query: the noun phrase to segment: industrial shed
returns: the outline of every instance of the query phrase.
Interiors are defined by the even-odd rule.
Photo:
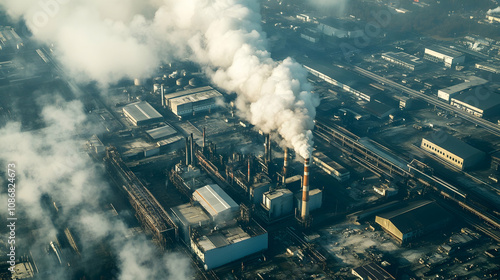
[[[210,218],[203,210],[200,206],[192,205],[188,203],[172,208],[171,209],[172,219],[179,229],[179,235],[185,242],[189,244],[190,236],[190,231],[191,227],[197,227],[206,225],[210,223]]]
[[[486,117],[498,115],[500,111],[500,94],[492,92],[488,92],[485,88],[484,90],[477,92],[474,90],[470,90],[459,95],[451,99],[451,105],[467,112],[478,117]]]
[[[128,105],[123,108],[123,112],[125,115],[134,125],[139,126],[150,124],[154,124],[163,120],[163,116],[159,113],[147,102],[142,101],[134,103]]]
[[[191,238],[191,247],[194,252],[203,263],[206,270],[216,268],[261,251],[267,250],[268,246],[268,233],[259,225],[254,220],[244,229],[239,226],[234,226],[214,231],[212,230],[206,233],[200,233],[200,236]]]
[[[481,151],[444,132],[435,132],[422,139],[421,148],[434,154],[449,163],[463,170],[473,167],[484,159],[485,154]]]
[[[377,215],[375,221],[387,232],[397,240],[399,244],[405,244],[410,241],[429,232],[439,229],[446,226],[450,222],[452,218],[450,214],[436,203],[432,201],[424,201],[414,202],[403,208],[383,214]]]
[[[219,186],[215,184],[211,184],[198,189],[193,193],[193,199],[199,202],[202,207],[210,214],[213,220],[220,221],[224,221],[229,220],[236,216],[239,212],[239,205],[223,190]]]
[[[148,130],[146,132],[150,138],[154,141],[159,141],[170,137],[178,133],[177,132],[172,126],[168,125],[163,126]]]

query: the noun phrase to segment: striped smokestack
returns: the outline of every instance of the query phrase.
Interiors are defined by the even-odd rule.
[[[288,160],[288,148],[285,148],[284,153],[284,161],[283,174],[283,178],[282,183],[285,187],[286,178],[287,176]]]
[[[309,208],[308,204],[309,198],[309,158],[307,158],[304,163],[304,167],[303,186],[303,192],[302,201],[301,216],[304,221],[309,215]]]

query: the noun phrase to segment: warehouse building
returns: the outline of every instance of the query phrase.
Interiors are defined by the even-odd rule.
[[[248,256],[260,252],[267,250],[268,246],[268,233],[259,225],[255,221],[251,220],[250,224],[246,225],[243,230],[242,226],[235,225],[215,230],[206,228],[206,232],[200,232],[199,234],[191,237],[191,248],[204,265],[205,269],[210,270],[224,265]]]
[[[365,265],[352,269],[352,274],[362,280],[395,280],[395,277],[393,276],[377,264],[375,263],[372,263]]]
[[[402,52],[396,52],[398,53],[390,52],[386,52],[381,55],[381,58],[392,63],[409,70],[412,71],[420,70],[424,68],[426,66],[424,62],[419,58],[415,56]]]
[[[173,93],[165,95],[165,103],[172,112],[178,116],[187,116],[195,114],[199,112],[205,111],[209,111],[217,107],[217,100],[222,98],[222,94],[220,92],[209,86],[205,86],[207,87],[202,87]]]
[[[489,72],[495,74],[500,74],[500,65],[490,62],[480,62],[482,63],[477,63],[475,64],[475,68],[481,70]]]
[[[167,124],[163,125],[165,126],[162,126],[149,130],[146,131],[147,135],[154,141],[158,141],[169,138],[177,134],[177,131],[171,126]]]
[[[434,62],[439,63],[443,63],[446,68],[451,68],[459,64],[463,64],[465,62],[465,58],[464,54],[455,50],[437,45],[431,47],[425,48],[424,59]]]
[[[171,209],[171,217],[174,222],[178,227],[179,231],[179,236],[186,244],[190,244],[190,236],[191,228],[203,226],[208,225],[211,221],[209,216],[203,211],[202,207],[188,203],[172,208]]]
[[[396,109],[388,105],[378,101],[379,100],[376,100],[369,102],[362,107],[373,116],[379,119],[385,119],[396,112]]]
[[[464,92],[474,88],[485,84],[489,82],[488,81],[484,79],[478,77],[472,76],[470,76],[462,83],[448,87],[438,90],[438,98],[439,98],[446,101],[446,102],[450,102],[451,98]]]
[[[450,104],[471,114],[481,118],[493,116],[497,115],[500,111],[500,95],[496,93],[488,91],[487,93],[485,88],[482,92],[477,92],[474,90],[470,90],[459,95],[451,99]]]
[[[445,161],[462,170],[472,168],[483,160],[485,155],[483,152],[444,132],[435,132],[422,139],[421,148],[434,154]]]
[[[399,244],[405,244],[410,241],[432,231],[437,230],[444,227],[452,220],[452,216],[436,203],[431,201],[418,201],[409,204],[409,205],[401,209],[382,214],[376,216],[375,222],[380,225],[383,229],[385,231],[395,238]]]
[[[358,27],[356,21],[350,21],[342,20],[335,18],[327,18],[319,20],[318,29],[320,31],[327,36],[339,38],[357,38],[365,36],[364,29]]]
[[[268,218],[273,219],[278,218],[289,215],[293,213],[293,193],[288,189],[278,189],[276,190],[269,191],[263,194],[263,198],[262,205],[268,213]]]
[[[130,122],[137,126],[152,124],[159,122],[163,120],[163,116],[159,113],[147,102],[142,101],[134,103],[128,105],[123,108],[123,112]]]
[[[329,66],[318,64],[310,60],[303,58],[298,58],[299,62],[303,63],[303,66],[313,75],[323,80],[352,94],[361,100],[364,100],[369,102],[377,97],[382,91],[371,86],[370,87],[371,81],[354,73],[333,65]]]
[[[322,153],[317,151],[315,151],[312,158],[315,165],[319,167],[328,174],[332,176],[340,182],[348,181],[350,177],[350,172],[345,168],[341,165]]]
[[[198,189],[193,193],[193,199],[199,202],[202,207],[208,212],[214,221],[227,221],[232,219],[239,214],[239,205],[223,190],[219,186],[215,184],[211,184]]]

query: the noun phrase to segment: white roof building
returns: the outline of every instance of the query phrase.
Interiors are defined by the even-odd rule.
[[[193,194],[193,199],[199,202],[202,207],[209,213],[214,220],[223,220],[223,221],[232,219],[239,211],[239,205],[223,190],[219,186],[215,184],[211,184],[204,187],[197,189]]]

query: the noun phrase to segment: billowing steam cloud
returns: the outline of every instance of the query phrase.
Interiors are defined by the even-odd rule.
[[[273,61],[267,49],[267,41],[261,29],[258,0],[186,0],[182,1],[160,0],[139,1],[59,0],[40,1],[37,5],[23,3],[13,0],[8,0],[3,4],[12,16],[23,17],[37,39],[46,43],[53,43],[58,58],[73,77],[97,81],[104,85],[115,82],[123,78],[137,78],[149,76],[161,63],[176,60],[189,60],[199,63],[217,86],[238,95],[237,106],[241,115],[257,127],[267,133],[277,130],[284,140],[282,144],[293,148],[305,158],[311,153],[313,123],[319,99],[310,93],[311,88],[307,81],[305,69],[290,58],[280,62]]]
[[[487,12],[488,16],[489,15],[497,13],[500,13],[500,7],[498,7],[494,9],[489,9]]]
[[[19,122],[12,122],[0,127],[0,161],[5,167],[8,162],[16,162],[17,177],[16,208],[20,212],[26,213],[27,217],[19,218],[19,224],[32,225],[31,229],[36,228],[35,240],[28,244],[29,240],[19,238],[15,247],[29,249],[35,255],[47,256],[44,250],[51,241],[54,242],[59,228],[53,225],[59,222],[71,221],[71,225],[78,229],[77,234],[81,241],[82,258],[78,265],[90,264],[82,269],[91,279],[95,279],[96,262],[102,264],[89,249],[98,244],[101,240],[106,239],[117,257],[120,270],[119,279],[191,279],[191,274],[188,260],[183,257],[169,254],[163,255],[156,251],[154,245],[143,237],[125,238],[129,233],[126,225],[119,219],[114,220],[101,211],[100,203],[109,196],[109,187],[104,183],[101,174],[102,167],[95,165],[87,154],[81,151],[83,140],[76,135],[93,133],[93,125],[88,122],[81,101],[68,101],[56,96],[45,96],[37,100],[42,108],[41,117],[47,128],[35,131],[23,131]],[[61,266],[53,264],[48,257],[38,257],[35,261],[42,272],[50,271],[50,279],[76,279],[65,267],[65,263]],[[47,206],[41,202],[44,194],[48,194],[58,203],[61,210],[55,222],[48,213]],[[0,196],[0,212],[0,217],[7,217],[6,190],[1,189]],[[0,179],[3,186],[8,185]]]

